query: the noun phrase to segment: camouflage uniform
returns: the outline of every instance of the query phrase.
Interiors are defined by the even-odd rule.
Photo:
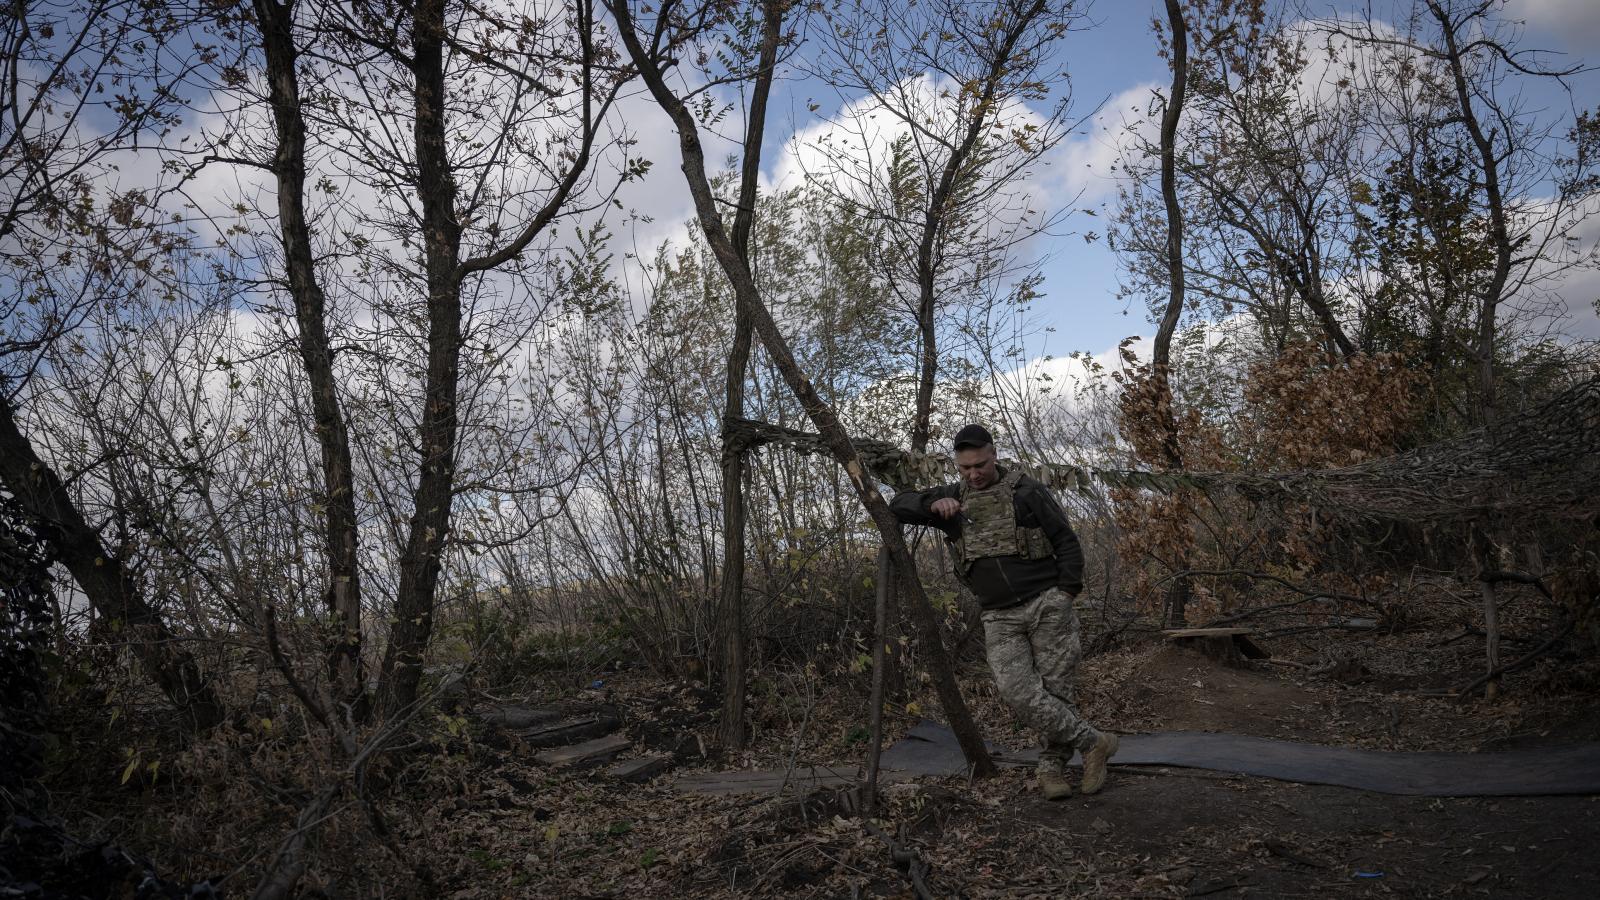
[[[1100,734],[1078,715],[1073,702],[1073,681],[1081,655],[1080,628],[1072,597],[1055,586],[1020,604],[983,611],[987,656],[1002,699],[1027,725],[1041,733],[1045,742],[1038,769],[1040,774],[1063,775],[1075,749],[1088,751]],[[1016,556],[1024,560],[1050,559],[1054,551],[1041,529],[1018,526],[1014,512],[1015,494],[1022,473],[1014,469],[990,487],[978,490],[963,485],[959,496],[969,521],[955,547],[961,565],[970,568],[979,558]]]
[[[1062,774],[1075,749],[1088,751],[1100,734],[1077,714],[1073,701],[1073,680],[1081,655],[1078,617],[1071,597],[1056,587],[1023,604],[983,612],[987,657],[1003,701],[1029,726],[1041,732],[1046,742],[1039,762],[1039,774]]]
[[[1061,776],[1075,749],[1089,751],[1101,734],[1078,715],[1073,702],[1073,680],[1081,655],[1079,624],[1071,594],[1081,590],[1082,552],[1062,510],[1044,486],[1014,470],[1000,469],[1001,478],[981,491],[964,483],[897,495],[892,506],[901,522],[938,527],[950,538],[958,576],[973,589],[983,608],[987,657],[1003,700],[1024,723],[1042,733],[1045,742],[1038,773]],[[942,497],[960,500],[962,516],[946,520],[932,514],[931,505]]]

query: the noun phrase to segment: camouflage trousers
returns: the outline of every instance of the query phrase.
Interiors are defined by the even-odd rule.
[[[1074,674],[1082,655],[1078,619],[1071,596],[1053,587],[1030,601],[1004,609],[983,611],[987,658],[1003,700],[1026,725],[1041,732],[1046,743],[1038,765],[1040,773],[1061,774],[1075,751],[1092,748],[1100,733],[1080,717],[1073,703]]]

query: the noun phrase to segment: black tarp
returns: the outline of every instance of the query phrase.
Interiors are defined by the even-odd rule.
[[[1301,783],[1335,785],[1389,794],[1435,796],[1516,796],[1600,794],[1600,744],[1582,744],[1536,749],[1476,752],[1392,752],[1325,746],[1234,734],[1197,732],[1165,732],[1123,735],[1113,766],[1169,766],[1211,770]],[[925,720],[884,751],[880,765],[885,769],[923,775],[951,775],[966,772],[965,763],[953,733],[944,725]],[[1033,765],[1038,749],[1012,752],[990,746],[1002,765]]]

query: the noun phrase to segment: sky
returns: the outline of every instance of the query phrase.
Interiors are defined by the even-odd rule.
[[[1044,299],[1036,306],[1041,329],[1029,346],[1030,356],[1066,354],[1079,351],[1105,359],[1123,337],[1154,334],[1144,305],[1118,299],[1118,262],[1103,240],[1110,203],[1115,195],[1113,135],[1147,109],[1153,87],[1165,91],[1171,75],[1156,53],[1151,18],[1165,14],[1163,5],[1153,0],[1103,1],[1089,5],[1087,21],[1062,39],[1059,49],[1070,76],[1076,116],[1095,114],[1060,146],[1057,164],[1071,168],[1063,183],[1084,191],[1055,236],[1042,238],[1033,248],[1044,259]],[[621,195],[624,204],[653,218],[652,224],[636,226],[624,237],[643,251],[680,234],[692,211],[678,166],[676,141],[669,123],[642,98],[622,106],[623,115],[641,140],[636,150],[656,163],[650,176]],[[1549,58],[1553,65],[1586,59],[1600,64],[1600,0],[1510,0],[1505,17],[1526,22],[1522,46],[1566,54]],[[817,83],[791,80],[776,87],[763,160],[769,186],[780,171],[794,168],[787,158],[794,133],[815,127],[852,98],[838,98]],[[1600,325],[1591,303],[1600,293],[1600,276],[1574,278],[1562,289],[1573,316],[1559,327],[1571,337],[1600,339]],[[1600,104],[1600,74],[1590,72],[1573,80],[1577,104],[1592,108]],[[1312,16],[1355,7],[1345,4],[1308,7]],[[1536,99],[1565,107],[1570,102],[1562,95],[1547,91]],[[1072,198],[1066,194],[1042,199],[1059,205]],[[1090,230],[1102,236],[1091,242],[1083,237]],[[1374,14],[1383,16],[1384,4],[1374,4]],[[815,113],[807,108],[811,100],[822,105]],[[729,142],[723,152],[734,153],[738,148]]]

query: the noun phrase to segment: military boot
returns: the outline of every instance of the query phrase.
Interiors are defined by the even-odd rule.
[[[1107,772],[1107,762],[1118,750],[1119,740],[1117,735],[1107,732],[1102,732],[1093,746],[1083,753],[1083,776],[1081,786],[1082,793],[1087,795],[1096,793],[1103,787]]]
[[[1059,772],[1040,772],[1038,776],[1039,784],[1044,797],[1048,801],[1055,801],[1065,799],[1072,795],[1072,787],[1065,775]]]

